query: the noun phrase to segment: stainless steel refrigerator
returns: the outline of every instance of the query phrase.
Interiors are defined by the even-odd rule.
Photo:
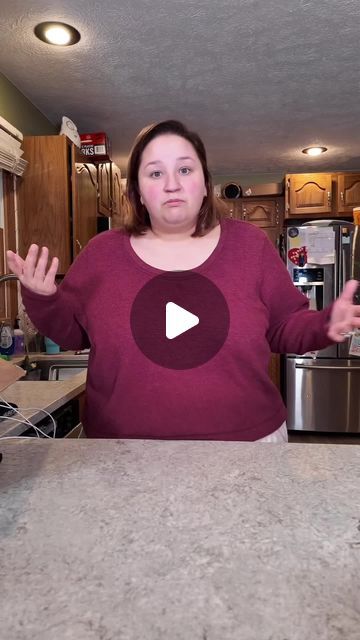
[[[285,397],[288,413],[287,425],[290,430],[346,433],[360,433],[360,357],[349,353],[352,338],[348,338],[343,342],[314,353],[300,354],[287,354],[285,358]],[[351,278],[354,225],[349,222],[332,220],[322,221],[317,220],[298,226],[290,226],[285,229],[286,264],[295,286],[299,288],[309,299],[309,308],[320,310],[330,304],[341,292],[345,282]]]

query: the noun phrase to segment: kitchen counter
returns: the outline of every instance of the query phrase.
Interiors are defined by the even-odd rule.
[[[51,413],[63,405],[70,400],[80,395],[85,389],[87,372],[83,371],[66,380],[60,381],[19,381],[11,385],[0,393],[1,397],[8,402],[12,402],[16,404],[26,418],[35,424],[45,417],[45,414],[40,410],[44,410]],[[23,431],[23,426],[9,419],[5,419],[0,422],[0,436],[9,435],[17,435]],[[20,418],[17,414],[13,418]]]
[[[2,637],[11,640],[269,640],[358,640],[360,625],[360,450],[359,446],[181,441],[101,440],[31,441],[0,443],[4,456],[0,465],[1,581]]]

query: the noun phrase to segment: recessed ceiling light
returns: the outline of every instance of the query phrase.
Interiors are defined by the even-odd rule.
[[[309,147],[302,150],[302,153],[312,156],[316,156],[321,155],[321,154],[326,152],[328,148],[324,147]]]
[[[77,43],[80,39],[80,34],[73,26],[60,22],[44,22],[37,25],[34,30],[35,35],[41,40],[49,44],[60,46],[69,46]]]

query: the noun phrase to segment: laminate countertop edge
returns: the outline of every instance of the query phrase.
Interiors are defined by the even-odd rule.
[[[43,411],[51,413],[65,404],[83,393],[86,386],[86,381],[87,371],[82,371],[66,380],[60,381],[19,381],[11,385],[0,393],[0,403],[4,400],[8,402],[15,403],[23,415],[35,425],[47,415]],[[0,423],[0,438],[4,436],[15,436],[20,434],[24,429],[23,425],[9,419],[3,419]],[[20,415],[15,415],[11,417],[21,419]]]

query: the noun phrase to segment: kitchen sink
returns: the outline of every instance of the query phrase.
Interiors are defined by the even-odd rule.
[[[75,357],[63,358],[55,358],[37,359],[33,358],[30,362],[30,364],[33,368],[27,372],[25,376],[18,381],[27,381],[50,380],[57,381],[67,379],[86,369],[88,365],[88,358],[73,356]]]

